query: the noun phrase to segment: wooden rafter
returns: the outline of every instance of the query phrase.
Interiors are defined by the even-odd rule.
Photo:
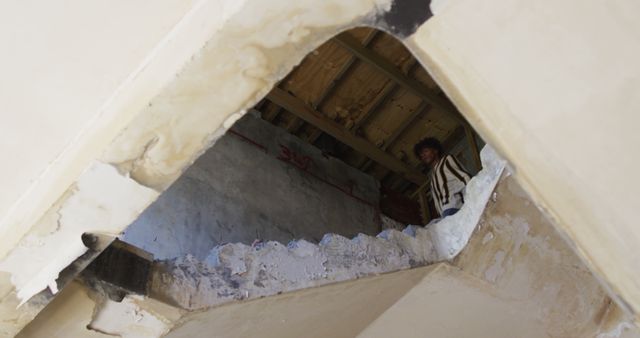
[[[370,108],[361,114],[350,129],[354,132],[361,128],[379,109],[379,108],[385,104],[396,90],[397,90],[398,86],[392,82],[384,87],[380,93],[380,94],[375,97],[373,103]]]
[[[402,124],[397,128],[394,131],[384,142],[381,147],[382,150],[385,151],[393,145],[397,140],[414,121],[428,111],[431,107],[426,101],[422,101],[420,105],[412,112],[408,118],[404,120]],[[356,166],[361,168],[362,171],[366,171],[372,164],[371,160],[367,160],[364,164],[360,163]]]
[[[335,41],[358,57],[361,60],[375,67],[387,76],[405,88],[429,103],[434,106],[448,113],[462,124],[467,124],[466,120],[462,118],[455,107],[449,101],[442,97],[436,92],[428,88],[418,81],[411,78],[402,73],[398,68],[385,58],[370,49],[365,48],[354,38],[348,34],[340,34],[333,39]]]
[[[394,92],[396,92],[400,87],[397,83],[393,83],[395,84],[388,85],[383,89],[382,93],[377,96],[374,100],[374,102],[368,110],[362,114],[360,118],[356,121],[351,129],[354,131],[356,131],[364,125],[370,118],[374,116],[377,111],[387,102]],[[419,65],[415,58],[411,58],[407,65],[407,74],[411,74]]]
[[[409,126],[413,124],[416,119],[428,112],[431,107],[426,101],[423,101],[410,115],[407,119],[405,119],[399,127],[395,129],[393,133],[386,139],[384,145],[383,143],[382,149],[385,150],[392,146],[398,139],[406,130]]]
[[[319,97],[315,101],[312,105],[313,109],[318,110],[325,100],[329,97],[342,81],[347,73],[348,74],[352,67],[358,59],[355,55],[351,54],[345,63],[343,64],[338,72],[327,87],[325,87],[323,91]],[[365,38],[362,44],[363,48],[368,48],[373,42],[379,33],[379,31],[373,29]]]
[[[285,127],[288,132],[292,134],[296,134],[299,129],[304,123],[304,121],[296,116],[294,114],[294,116],[290,122],[288,123],[286,127]]]
[[[371,50],[363,47],[351,36],[347,34],[342,34],[333,39],[362,60],[377,68],[390,78],[408,90],[412,92],[430,104],[446,112],[460,123],[464,129],[471,148],[476,166],[480,168],[480,162],[479,153],[473,130],[466,120],[461,116],[453,104],[419,82],[409,77],[404,74],[388,60]],[[368,161],[364,166],[363,170],[365,170],[372,164]],[[383,144],[383,150],[390,145],[389,141]]]
[[[341,67],[329,84],[312,104],[312,109],[318,110],[324,102],[334,91],[342,81],[347,74],[353,69],[353,65],[359,60],[355,55],[351,54],[345,63]],[[366,48],[371,45],[380,32],[376,29],[372,29],[363,41],[363,46]],[[308,141],[313,144],[323,131],[317,129],[309,136]]]
[[[269,100],[278,105],[302,119],[327,133],[339,141],[379,163],[390,170],[419,185],[423,183],[428,177],[401,161],[376,147],[368,141],[349,132],[344,127],[337,123],[324,117],[321,113],[313,109],[301,100],[278,88],[274,88],[267,96]]]
[[[271,122],[276,119],[278,115],[282,112],[282,108],[278,106],[270,111],[265,113],[263,116],[263,119],[267,121]]]

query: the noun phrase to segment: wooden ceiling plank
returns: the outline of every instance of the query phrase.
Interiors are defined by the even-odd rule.
[[[277,104],[307,122],[314,125],[339,141],[379,163],[385,167],[401,175],[406,179],[411,181],[417,184],[421,184],[426,181],[427,176],[396,158],[381,150],[373,145],[368,141],[351,133],[339,124],[326,118],[319,112],[313,109],[301,100],[278,88],[274,88],[267,96],[269,100]]]
[[[286,127],[286,130],[290,133],[295,135],[302,126],[304,124],[304,120],[303,120],[298,117],[294,115],[294,118],[290,121]]]
[[[360,128],[378,111],[380,107],[384,105],[389,99],[392,95],[399,87],[396,83],[391,82],[384,87],[382,91],[374,100],[374,102],[369,109],[362,114],[358,118],[350,129],[353,132],[357,131]]]
[[[314,144],[315,144],[315,142],[322,134],[322,130],[321,130],[318,128],[316,128],[309,136],[307,140],[309,143]]]
[[[404,87],[432,105],[450,114],[455,119],[462,124],[467,124],[466,120],[460,115],[454,105],[442,97],[436,92],[431,90],[418,81],[411,78],[402,73],[398,68],[389,61],[375,52],[362,46],[358,40],[347,34],[342,34],[335,37],[332,41],[335,41],[358,57],[361,60],[375,67],[397,83]]]
[[[408,118],[404,120],[402,124],[397,128],[394,131],[385,142],[382,147],[383,151],[387,149],[393,145],[405,131],[408,127],[414,123],[417,119],[425,114],[430,110],[431,106],[424,100],[420,105]]]
[[[276,119],[278,115],[282,112],[282,108],[278,106],[278,107],[269,111],[268,111],[264,114],[262,116],[263,119],[269,122],[271,122]]]
[[[354,131],[356,131],[366,123],[369,119],[375,115],[379,109],[381,107],[385,104],[396,90],[401,87],[396,83],[387,86],[383,89],[382,93],[375,98],[373,105],[356,121],[351,129]],[[419,65],[415,58],[411,58],[408,64],[408,74],[411,74]]]
[[[342,81],[345,75],[351,70],[353,65],[359,59],[354,55],[352,53],[348,60],[344,63],[339,71],[334,78],[312,105],[313,109],[317,110],[324,102],[334,91]],[[371,44],[379,33],[378,30],[373,29],[365,38],[363,42],[363,47],[366,48]]]
[[[344,76],[352,70],[355,63],[358,59],[355,55],[351,54],[351,57],[344,63],[339,71],[334,78],[312,105],[314,110],[318,110],[324,102],[334,91],[338,86],[339,83],[343,81]],[[366,48],[373,42],[380,32],[376,29],[372,29],[372,30],[365,38],[362,45]],[[311,134],[307,140],[309,143],[313,144],[322,133],[321,129],[315,129]]]
[[[430,105],[426,101],[422,101],[419,107],[402,123],[384,143],[381,147],[382,150],[385,151],[394,144],[397,140],[414,121],[425,113],[430,109]],[[356,166],[363,168],[360,170],[364,171],[368,169],[372,164],[371,160],[367,160],[363,165],[359,164]]]

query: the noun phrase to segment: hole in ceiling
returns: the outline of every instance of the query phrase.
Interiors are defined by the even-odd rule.
[[[413,146],[424,137],[434,137],[473,174],[480,169],[478,150],[484,143],[468,125],[432,78],[399,40],[374,28],[360,27],[337,35],[312,52],[206,152],[127,229],[121,240],[151,252],[156,259],[169,259],[189,255],[204,260],[212,248],[221,244],[238,242],[248,244],[270,241],[285,243],[296,238],[318,243],[326,233],[336,233],[350,238],[360,233],[374,235],[386,228],[401,228],[408,224],[426,224],[437,215],[428,186],[429,169],[413,154]]]

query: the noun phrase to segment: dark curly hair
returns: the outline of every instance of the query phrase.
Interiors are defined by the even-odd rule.
[[[441,143],[435,138],[431,137],[427,137],[418,142],[418,143],[414,145],[413,149],[414,155],[418,158],[420,158],[420,153],[421,153],[423,149],[429,148],[437,150],[439,156],[443,156],[443,147]]]

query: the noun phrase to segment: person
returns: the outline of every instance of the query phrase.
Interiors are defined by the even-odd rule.
[[[431,168],[430,183],[432,197],[437,210],[442,218],[452,215],[459,211],[464,203],[465,188],[471,177],[455,157],[444,153],[441,143],[436,138],[428,137],[415,144],[414,149],[414,155],[424,163]]]

